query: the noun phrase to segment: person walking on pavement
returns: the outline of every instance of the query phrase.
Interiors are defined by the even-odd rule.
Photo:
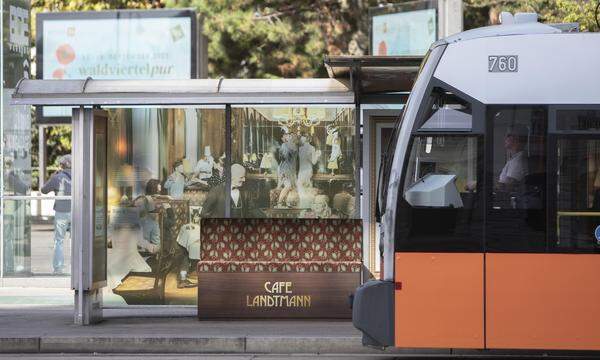
[[[66,233],[71,231],[71,200],[55,200],[54,209],[55,213],[54,222],[54,245],[53,264],[54,274],[58,275],[63,273],[64,260],[63,245]],[[65,155],[59,158],[59,163],[60,169],[52,175],[48,181],[44,185],[41,190],[42,193],[47,194],[53,190],[57,196],[71,196],[71,155]]]

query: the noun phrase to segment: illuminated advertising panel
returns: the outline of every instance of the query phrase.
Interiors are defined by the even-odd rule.
[[[417,2],[381,8],[377,8],[371,9],[371,55],[382,56],[421,56],[425,54],[433,42],[437,41],[437,12],[435,7],[428,1],[424,2]]]
[[[62,13],[43,13],[38,15],[37,55],[37,68],[38,78],[49,79],[85,79],[89,77],[97,79],[188,79],[197,77],[196,64],[196,22],[195,13],[190,10],[168,10],[134,11],[119,11]],[[45,107],[43,111],[44,118],[55,117],[69,118],[72,110],[62,107]]]

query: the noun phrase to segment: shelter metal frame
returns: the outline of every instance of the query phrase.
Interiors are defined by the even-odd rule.
[[[102,320],[102,296],[98,287],[103,284],[94,284],[91,276],[93,268],[93,228],[94,170],[93,162],[94,110],[99,107],[148,106],[224,105],[226,114],[226,129],[231,132],[231,105],[289,105],[327,106],[335,105],[355,107],[356,102],[354,94],[343,82],[334,79],[240,80],[162,80],[158,81],[142,80],[128,81],[87,79],[62,81],[50,80],[21,80],[12,99],[12,105],[73,106],[72,120],[73,128],[74,180],[72,200],[73,212],[72,287],[75,291],[75,324],[92,324]],[[230,155],[231,143],[230,138],[226,143]],[[357,152],[356,157],[357,164],[361,160]]]

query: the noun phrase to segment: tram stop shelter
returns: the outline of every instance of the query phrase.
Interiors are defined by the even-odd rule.
[[[102,320],[102,309],[116,298],[128,305],[198,305],[200,318],[332,318],[350,318],[347,296],[363,281],[379,273],[378,233],[375,222],[375,176],[382,153],[417,72],[420,58],[368,57],[329,57],[324,60],[331,78],[313,79],[76,80],[20,80],[12,99],[12,105],[59,106],[72,107],[72,287],[75,292],[75,324],[91,324]]]

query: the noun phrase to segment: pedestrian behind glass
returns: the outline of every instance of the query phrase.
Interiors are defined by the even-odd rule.
[[[59,275],[63,273],[64,261],[63,244],[67,232],[71,232],[71,200],[55,200],[54,209],[55,213],[54,222],[54,241],[53,270],[55,275]],[[71,155],[64,155],[59,158],[59,170],[53,174],[41,189],[42,193],[47,194],[52,191],[58,196],[71,196]]]

